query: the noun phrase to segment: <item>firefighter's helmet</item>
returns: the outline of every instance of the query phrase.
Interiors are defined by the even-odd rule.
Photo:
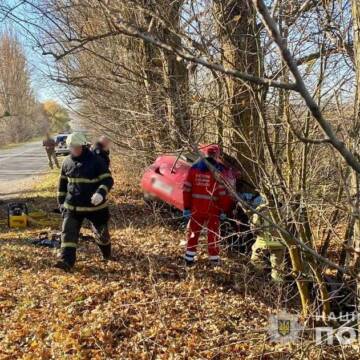
[[[87,140],[84,134],[79,132],[75,132],[77,133],[73,133],[68,136],[66,142],[69,147],[74,146],[86,146],[87,144]]]

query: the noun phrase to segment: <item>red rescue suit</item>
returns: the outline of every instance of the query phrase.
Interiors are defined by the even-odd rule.
[[[184,208],[191,211],[191,218],[188,225],[187,248],[185,259],[189,261],[193,261],[195,255],[199,237],[202,228],[206,226],[208,231],[208,249],[210,260],[218,260],[220,251],[218,246],[219,236],[219,215],[223,212],[226,205],[226,192],[224,186],[218,182],[213,174],[208,168],[204,160],[201,160],[192,166],[185,181],[183,190]],[[223,172],[223,166],[210,157],[206,159],[221,172]]]

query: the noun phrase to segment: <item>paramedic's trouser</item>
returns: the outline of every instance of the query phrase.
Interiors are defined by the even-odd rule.
[[[199,238],[202,228],[207,228],[208,242],[208,250],[209,256],[211,260],[215,260],[219,258],[219,253],[220,251],[218,243],[219,241],[219,217],[215,215],[199,214],[193,214],[188,225],[187,245],[187,249],[185,257],[188,261],[192,261],[196,253]]]
[[[76,259],[76,250],[79,239],[80,230],[84,219],[88,219],[91,223],[95,236],[95,240],[99,247],[105,259],[110,258],[111,254],[111,247],[110,236],[108,228],[109,212],[107,208],[93,212],[75,212],[66,210],[64,214],[63,227],[62,225],[61,248],[61,259],[70,266],[74,266]]]
[[[271,271],[271,275],[272,279],[276,282],[282,282],[284,279],[285,262],[286,248],[284,247],[267,247],[259,246],[259,242],[255,242],[252,248],[251,262],[258,271],[262,271],[266,268],[267,264],[267,258],[270,257]]]
[[[50,168],[52,169],[53,167],[53,160],[58,169],[60,167],[56,154],[54,150],[47,150],[48,162]]]

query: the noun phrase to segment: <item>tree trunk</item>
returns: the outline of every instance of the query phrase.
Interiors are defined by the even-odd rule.
[[[226,125],[228,132],[230,149],[233,151],[242,167],[245,180],[254,184],[258,184],[258,160],[262,150],[262,143],[259,139],[259,118],[258,113],[260,105],[258,101],[258,87],[252,84],[247,84],[235,78],[227,77],[226,82],[227,87],[225,113],[229,119]],[[237,1],[233,0],[214,0],[214,13],[218,20],[218,30],[221,43],[223,63],[226,68],[232,68],[255,75],[260,75],[262,66],[259,56],[259,41],[257,31],[255,14],[250,1],[246,0]]]
[[[145,83],[147,91],[147,98],[148,107],[152,112],[158,123],[159,119],[162,126],[161,130],[157,129],[159,143],[171,148],[178,148],[182,147],[183,143],[191,138],[191,126],[189,104],[189,84],[188,71],[184,61],[178,59],[174,53],[161,50],[148,43],[144,43],[144,65],[146,78]],[[180,29],[180,15],[183,1],[170,1],[166,0],[162,6],[168,11],[162,15],[165,21],[174,28],[170,30],[160,21],[150,15],[145,16],[145,21],[156,37],[170,44],[174,47],[181,47],[181,38],[178,34]],[[155,12],[158,5],[147,1],[145,5]]]
[[[148,112],[152,114],[154,127],[148,134],[153,134],[146,139],[146,147],[155,150],[161,151],[161,147],[167,147],[172,145],[166,143],[165,139],[169,131],[169,125],[167,121],[166,109],[163,96],[160,91],[163,87],[162,68],[162,63],[160,51],[151,44],[149,43],[143,43],[144,82],[146,93],[146,103]]]
[[[185,61],[179,58],[172,52],[163,51],[164,67],[163,65],[164,81],[167,97],[167,111],[170,128],[170,136],[175,147],[180,148],[186,142],[192,138],[191,133],[191,124],[189,106],[189,81],[188,72]],[[175,28],[173,32],[166,29],[164,33],[164,38],[175,48],[181,48],[181,38],[177,35],[180,29],[180,16],[182,1],[173,1],[169,6],[170,10],[168,16]]]

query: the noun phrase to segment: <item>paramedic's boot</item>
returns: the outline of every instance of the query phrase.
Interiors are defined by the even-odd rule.
[[[184,257],[182,257],[182,261],[183,261],[186,268],[191,268],[195,266],[195,261],[193,260],[189,260]]]
[[[215,257],[210,257],[210,265],[215,268],[216,267],[222,266],[221,265],[221,261],[219,257],[213,256]]]
[[[195,258],[194,260],[196,253],[197,252],[193,251],[187,250],[184,256],[183,257],[184,262],[186,267],[193,267],[195,264]]]

